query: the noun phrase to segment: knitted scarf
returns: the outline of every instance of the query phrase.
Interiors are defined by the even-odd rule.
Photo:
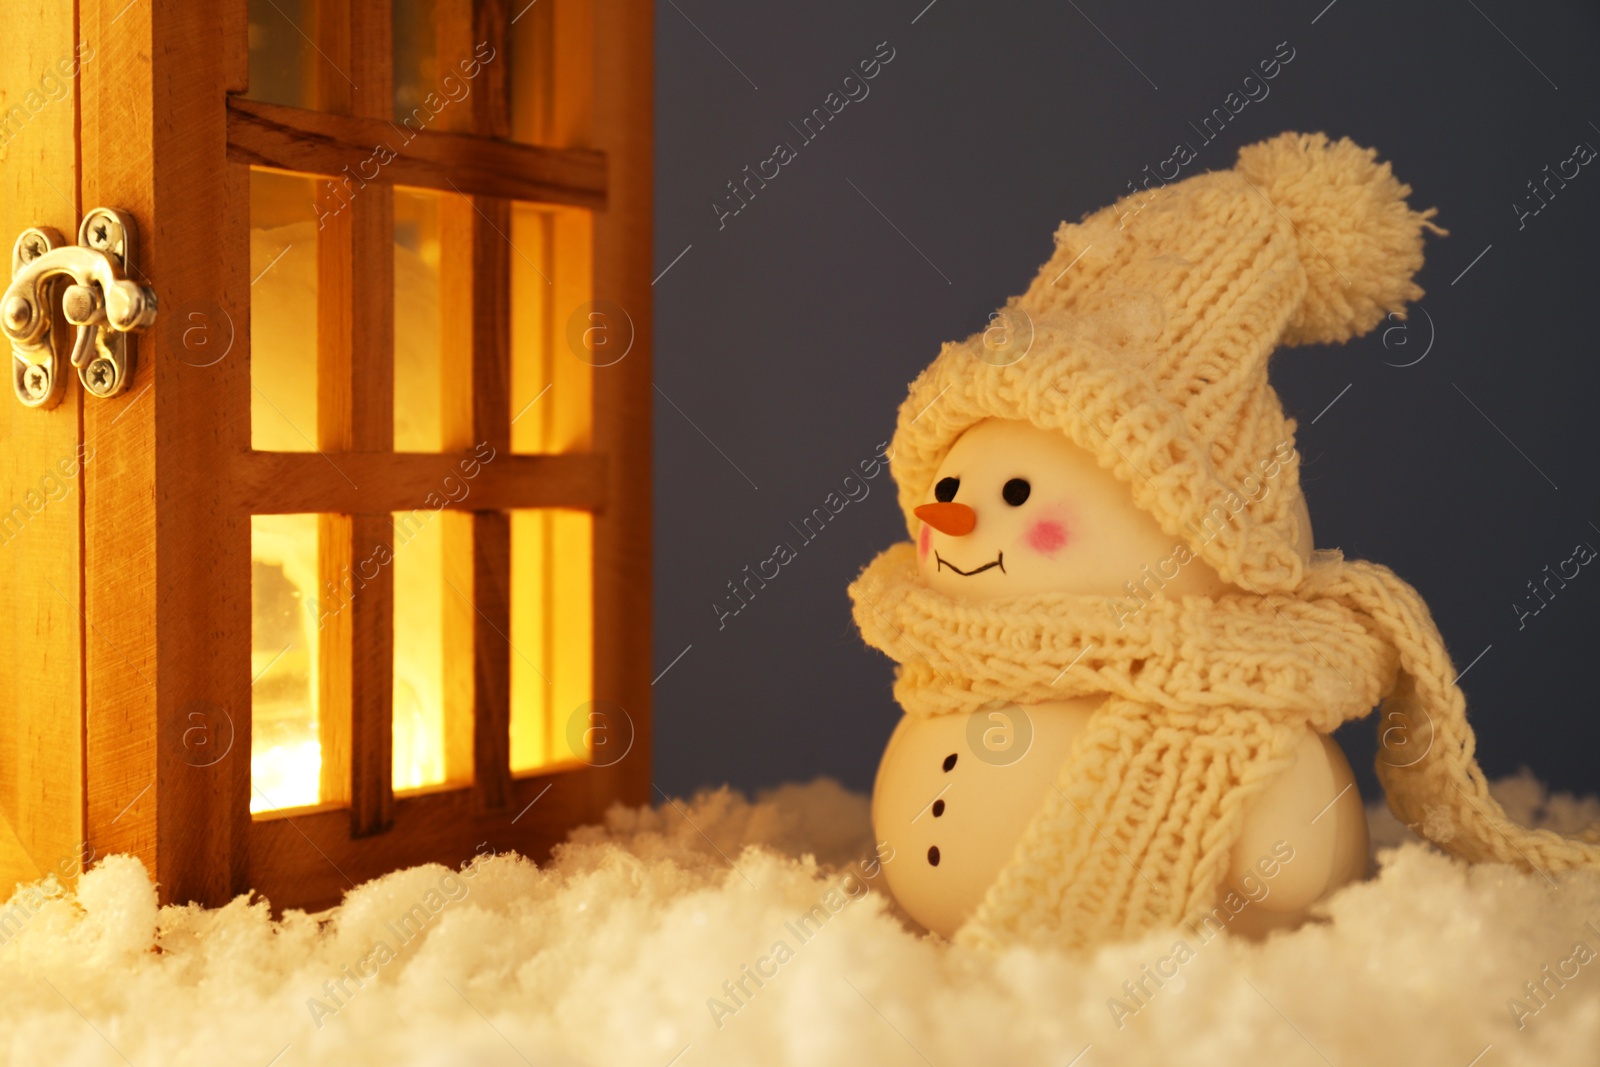
[[[895,696],[909,716],[970,713],[995,700],[1026,705],[1080,696],[1104,696],[1008,863],[957,937],[963,943],[995,946],[1023,940],[1079,948],[1191,920],[1215,907],[1243,826],[1245,804],[1287,767],[1307,727],[1326,733],[1382,703],[1384,750],[1377,764],[1391,807],[1402,820],[1445,850],[1468,860],[1496,860],[1543,871],[1600,866],[1600,844],[1517,826],[1488,793],[1453,667],[1423,599],[1381,564],[1344,560],[1337,550],[1314,553],[1305,579],[1293,594],[1236,593],[1153,600],[1134,613],[1113,613],[1104,597],[1041,593],[988,603],[968,603],[934,591],[920,578],[913,545],[902,542],[883,552],[849,589],[863,639],[898,662]]]

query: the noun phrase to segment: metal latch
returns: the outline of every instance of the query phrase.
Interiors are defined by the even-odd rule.
[[[132,217],[119,210],[101,207],[88,212],[80,225],[77,245],[67,245],[58,231],[45,227],[28,228],[18,238],[13,249],[11,282],[0,302],[0,326],[12,345],[14,390],[25,406],[53,408],[65,392],[65,377],[52,342],[53,295],[60,290],[65,319],[78,328],[70,358],[86,391],[104,399],[125,391],[134,373],[135,345],[130,333],[153,325],[158,310],[155,291],[126,277],[134,268],[136,231]]]

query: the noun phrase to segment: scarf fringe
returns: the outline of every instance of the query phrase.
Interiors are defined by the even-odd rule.
[[[1531,872],[1549,873],[1581,869],[1600,869],[1600,824],[1572,836],[1519,825],[1491,795],[1486,778],[1475,759],[1476,737],[1466,715],[1466,701],[1438,630],[1421,595],[1386,567],[1362,561],[1349,561],[1338,571],[1337,594],[1375,622],[1400,655],[1401,674],[1381,705],[1378,723],[1380,745],[1376,766],[1390,808],[1410,829],[1450,854],[1470,862],[1504,862]]]

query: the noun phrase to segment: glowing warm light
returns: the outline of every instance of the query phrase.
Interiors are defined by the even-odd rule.
[[[250,808],[252,812],[310,805],[318,803],[320,791],[321,747],[317,740],[294,742],[253,748],[251,766],[253,788]]]
[[[592,517],[587,513],[554,509],[512,512],[511,765],[519,773],[585,757],[567,725],[592,698]],[[252,812],[311,805],[321,800],[320,690],[321,590],[317,515],[253,517],[254,584]],[[313,450],[317,433],[317,229],[314,212],[315,179],[255,170],[252,174],[252,443],[259,451]],[[471,655],[445,640],[451,618],[470,627],[470,548],[463,514],[423,510],[393,515],[394,661],[393,786],[398,792],[447,782],[447,716],[471,716],[470,699],[447,708],[446,655]],[[588,297],[588,216],[519,206],[513,215],[513,241],[546,268],[541,274],[520,256],[512,260],[513,312],[513,452],[571,452],[589,448],[592,367],[564,350],[568,323],[555,309],[578,306]],[[472,449],[476,442],[445,439],[443,402],[446,372],[461,373],[459,353],[441,328],[441,207],[454,199],[447,194],[395,189],[395,450],[408,452]]]
[[[511,621],[511,766],[518,774],[588,756],[584,729],[570,730],[574,715],[588,722],[587,704],[593,699],[592,516],[586,512],[550,509],[512,512]],[[569,325],[573,315],[584,315],[580,337],[593,322],[584,311],[591,296],[591,220],[586,212],[518,204],[513,207],[511,240],[525,255],[511,258],[512,291],[530,297],[512,301],[512,410],[519,413],[512,425],[512,451],[523,453],[583,452],[591,448],[593,365],[570,350]],[[607,321],[604,328],[620,339],[625,324]],[[531,264],[544,263],[542,275]]]
[[[396,791],[432,787],[462,775],[463,728],[471,732],[475,616],[470,512],[420,510],[393,515],[392,562],[394,617],[392,785]],[[323,685],[323,611],[345,601],[328,590],[317,515],[253,516],[252,812],[317,804],[322,799]],[[510,658],[511,769],[520,773],[585,756],[566,727],[592,697],[592,516],[581,511],[541,510],[512,512]],[[318,441],[318,341],[319,177],[251,170],[251,447],[263,451],[313,451]],[[511,227],[513,453],[580,451],[591,447],[592,361],[568,351],[569,318],[590,299],[592,218],[586,211],[516,204]],[[473,210],[463,196],[396,186],[394,191],[394,450],[401,452],[472,451],[479,445],[459,418],[465,380],[472,376],[469,333],[442,324],[442,284],[468,281]],[[319,108],[319,50],[298,27],[314,17],[310,0],[250,0],[250,86],[254,98],[304,108]],[[394,101],[397,114],[407,114],[438,87],[435,11],[427,2],[394,5]],[[548,43],[534,18],[518,26],[512,87],[514,139],[541,144],[560,137],[543,59]]]
[[[586,512],[551,509],[512,512],[510,519],[510,644],[510,767],[516,774],[587,757],[586,744],[574,747],[570,721],[578,714],[587,722],[587,704],[594,699],[594,519]],[[590,450],[595,366],[570,351],[570,317],[583,314],[590,297],[592,218],[584,211],[519,204],[512,208],[511,242],[527,254],[510,260],[511,291],[532,297],[512,302],[512,410],[518,413],[509,431],[514,453],[561,453]],[[605,328],[621,337],[622,323],[606,322]]]
[[[315,601],[307,592],[317,587],[317,515],[268,515],[252,517],[252,782],[251,811],[316,804],[320,791],[319,690],[318,619]]]
[[[511,692],[512,696],[511,765],[514,772],[527,772],[547,765],[585,758],[588,752],[581,739],[575,747],[570,727],[573,715],[581,715],[586,726],[592,693],[592,615],[591,574],[592,519],[589,513],[551,509],[512,512],[512,541]]]
[[[393,787],[397,790],[421,787],[445,781],[443,667],[443,560],[445,515],[438,515],[419,522],[419,515],[395,514],[394,563],[395,631],[393,749]]]
[[[444,572],[446,515],[424,511],[394,514],[393,567],[395,618],[394,698],[392,784],[396,790],[421,787],[445,781],[444,636]],[[395,350],[394,449],[408,452],[439,451],[445,447],[442,407],[445,339],[441,331],[440,312],[441,239],[439,205],[452,196],[397,186],[394,193]]]
[[[319,579],[317,516],[306,514],[252,516],[252,811],[316,804],[320,797],[321,755],[319,731],[319,626],[314,604]],[[265,171],[251,171],[251,315],[252,447],[267,451],[311,451],[315,446],[317,419],[316,352],[318,232],[313,211],[315,181],[309,177]]]

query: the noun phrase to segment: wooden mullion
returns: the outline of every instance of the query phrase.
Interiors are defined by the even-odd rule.
[[[497,449],[509,452],[511,427],[510,278],[512,249],[507,236],[511,227],[511,203],[502,200],[474,198],[475,216],[471,233],[473,285],[472,414],[475,437]]]
[[[506,39],[511,14],[500,0],[434,0],[434,31],[437,69],[441,75],[449,74],[458,77],[462,64],[480,60],[465,107],[443,109],[435,119],[441,129],[462,134],[475,134],[490,138],[507,136],[509,129],[509,75],[510,57]],[[483,55],[491,55],[489,62],[481,62]],[[479,54],[480,47],[493,51]]]
[[[473,514],[473,565],[475,698],[474,703],[474,782],[480,804],[486,811],[505,807],[510,797],[511,618],[510,602],[511,538],[509,512],[502,510],[476,510]],[[473,293],[472,398],[471,405],[474,436],[498,450],[510,451],[510,247],[506,237],[510,229],[510,205],[507,201],[474,199],[475,216],[471,230]]]
[[[393,790],[393,707],[394,613],[393,568],[388,555],[393,543],[391,515],[386,513],[351,516],[351,541],[358,555],[357,568],[376,572],[376,578],[361,589],[365,610],[356,601],[351,630],[352,668],[351,828],[356,836],[386,831],[392,822]]]
[[[470,358],[465,366],[447,366],[445,378],[455,380],[454,396],[445,398],[446,435],[510,452],[510,202],[499,198],[472,196],[441,213],[443,243],[456,246],[455,273],[444,285],[443,321],[470,324]],[[510,580],[510,515],[504,510],[474,509],[469,537],[459,524],[446,544],[447,566],[471,575],[471,588],[446,590],[446,602],[468,599],[473,613],[445,619],[457,629],[446,646],[466,644],[462,628],[470,626],[474,795],[479,810],[503,810],[512,796],[510,762],[511,641]],[[467,108],[441,114],[441,127],[448,132],[472,134],[482,138],[505,138],[510,132],[508,31],[511,14],[500,0],[436,0],[435,18],[438,70],[452,70],[483,46],[493,50],[493,59],[481,64]],[[460,678],[447,682],[447,689],[463,694],[467,687]],[[458,722],[454,737],[465,733]]]
[[[482,810],[499,810],[507,804],[511,785],[510,758],[510,636],[510,515],[505,512],[476,512],[472,514],[473,640],[474,654],[473,785]]]
[[[322,585],[338,594],[348,590],[347,604],[321,632],[322,704],[318,720],[323,749],[323,797],[349,801],[351,833],[358,836],[383,832],[392,821],[393,614],[392,521],[388,512],[325,516],[319,521]],[[318,253],[318,446],[325,451],[389,452],[393,444],[393,350],[394,344],[393,187],[372,183],[357,190],[346,209],[323,220]],[[392,54],[389,0],[318,0],[316,25],[324,63],[317,68],[319,108],[370,118],[387,117],[392,105]]]
[[[476,90],[471,96],[470,131],[484,137],[505,138],[511,135],[511,59],[509,48],[512,11],[506,0],[438,0],[441,13],[456,19],[454,26],[470,24],[472,39],[465,44],[473,49],[481,42],[494,49],[496,60],[482,65]],[[445,27],[445,34],[441,34],[441,55],[447,46],[451,52],[458,52],[462,46],[446,34],[450,31]],[[517,4],[524,16],[527,11],[525,1]]]
[[[351,30],[352,8],[362,0],[313,0],[313,46],[323,61],[313,65],[314,98],[318,109],[327,112],[346,115],[354,113],[352,90],[358,82],[349,70],[352,53]],[[383,51],[388,52],[388,40],[383,41]]]
[[[510,760],[511,696],[511,568],[511,518],[506,510],[474,513],[473,574],[480,623],[475,634],[476,691],[475,712],[475,787],[480,808],[491,811],[506,808],[512,795]],[[473,197],[472,264],[473,294],[472,404],[474,436],[509,454],[511,446],[511,204],[507,200]],[[473,133],[500,138],[509,134],[509,81],[503,61],[473,99]],[[474,35],[491,43],[503,57],[507,49],[505,37],[509,16],[500,0],[472,0]]]
[[[606,203],[606,163],[604,154],[590,150],[549,148],[427,128],[415,129],[386,121],[296,108],[231,96],[228,102],[228,155],[233,162],[297,172],[342,176],[358,187],[374,184],[397,184],[448,192],[601,209]],[[451,112],[447,107],[438,120],[442,126]]]
[[[236,456],[230,483],[242,505],[255,514],[283,514],[347,509],[353,512],[418,512],[415,521],[426,521],[429,514],[462,510],[499,510],[555,507],[594,511],[605,505],[607,458],[590,453],[519,454],[475,448],[441,453],[293,452],[249,452]]]

